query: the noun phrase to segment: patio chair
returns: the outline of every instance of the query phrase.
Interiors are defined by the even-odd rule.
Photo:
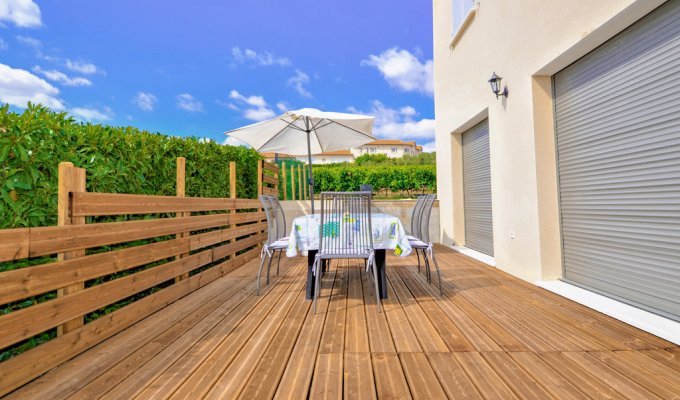
[[[287,230],[287,225],[284,211],[278,197],[274,196],[267,196],[271,202],[272,208],[276,223],[276,235],[277,241],[282,241],[287,243],[290,238],[286,236],[289,232]],[[277,275],[279,274],[281,257],[283,250],[279,250],[279,253],[277,261]]]
[[[431,213],[436,195],[432,194],[426,196],[421,208],[419,218],[418,216],[419,223],[417,227],[417,239],[409,239],[410,246],[418,253],[422,250],[426,269],[426,276],[428,283],[431,283],[431,279],[430,266],[428,256],[431,258],[435,266],[438,276],[440,295],[442,294],[441,273],[436,257],[433,244],[430,240],[429,231]]]
[[[267,270],[267,278],[266,283],[269,284],[270,278],[270,271],[273,258],[276,251],[282,252],[288,248],[288,241],[279,240],[277,224],[277,208],[271,196],[260,195],[259,198],[265,210],[267,221],[267,240],[263,245],[261,256],[261,263],[258,271],[257,282],[257,295],[259,296],[262,270],[268,256],[269,260]],[[280,254],[279,252],[279,262],[280,260]]]
[[[424,200],[426,199],[427,195],[418,195],[417,198],[416,203],[412,209],[409,235],[407,235],[408,240],[411,241],[420,240],[416,236],[419,229],[421,213],[422,208]],[[420,273],[421,265],[420,256],[420,252],[416,251],[417,258],[418,262],[418,270]]]
[[[366,259],[366,272],[372,272],[375,287],[378,310],[381,311],[381,305],[377,272],[375,265],[375,254],[372,237],[371,214],[371,192],[322,192],[321,197],[321,214],[318,252],[314,261],[313,272],[315,281],[314,306],[314,313],[320,293],[321,279],[323,271],[322,265],[324,261],[332,259]]]

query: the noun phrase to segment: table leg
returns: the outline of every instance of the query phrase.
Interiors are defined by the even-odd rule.
[[[306,288],[306,299],[309,300],[313,299],[315,282],[313,272],[313,266],[316,255],[318,251],[316,250],[308,250],[308,270]]]
[[[376,249],[375,252],[375,260],[379,282],[379,287],[380,295],[381,299],[386,299],[388,291],[386,287],[387,283],[386,278],[386,249]]]

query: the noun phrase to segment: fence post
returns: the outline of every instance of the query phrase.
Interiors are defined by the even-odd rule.
[[[279,176],[281,168],[276,164],[274,164],[277,168],[275,173],[274,171],[274,177],[276,182],[274,185],[274,189],[277,194],[276,195],[278,199],[279,197],[279,185],[280,181]]]
[[[178,157],[176,160],[176,197],[185,197],[186,192],[186,159],[183,157]],[[186,273],[175,278],[175,283],[180,281],[188,278],[190,274]],[[176,212],[176,218],[181,218],[185,217],[190,216],[190,213],[180,212]],[[181,239],[188,236],[188,232],[181,232],[176,235],[176,239]],[[184,253],[177,256],[176,255],[176,259],[180,259],[188,256],[188,253]]]
[[[258,193],[257,191],[258,196],[262,195],[263,193],[263,160],[258,160],[257,183]]]
[[[229,183],[230,183],[230,199],[236,199],[237,195],[236,180],[237,182],[236,173],[236,161],[231,161],[229,165],[230,179]],[[232,253],[230,256],[230,260],[232,261],[232,266],[236,256],[236,253]],[[230,215],[233,217],[236,212],[235,208],[229,210]],[[236,226],[235,224],[231,224],[228,228],[235,228]],[[235,242],[236,238],[229,240],[230,244]]]
[[[282,175],[283,187],[283,200],[288,200],[287,189],[286,169],[286,165],[285,161],[283,161],[281,171]]]
[[[298,179],[299,191],[298,191],[300,199],[303,200],[304,200],[303,184],[301,164],[298,164]]]
[[[72,217],[72,198],[71,193],[86,191],[86,173],[85,169],[74,167],[73,163],[69,162],[61,162],[58,167],[58,226],[85,224],[85,217]],[[63,335],[84,325],[84,321],[83,315],[57,327],[57,335]],[[57,296],[65,296],[84,289],[84,282],[79,282],[57,290]],[[75,250],[58,254],[58,261],[85,256],[85,250]]]
[[[294,165],[292,165],[290,166],[291,178],[291,200],[296,200],[295,192],[296,192],[295,178],[294,169]]]
[[[236,180],[237,182],[236,173],[236,163],[235,161],[231,161],[229,165],[230,173],[230,198],[234,199],[237,197]]]

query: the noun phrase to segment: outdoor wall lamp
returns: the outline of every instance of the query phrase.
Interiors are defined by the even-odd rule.
[[[491,87],[492,91],[496,96],[497,100],[500,96],[508,97],[508,92],[507,87],[503,87],[502,91],[501,88],[501,82],[502,78],[498,76],[497,76],[494,71],[491,77],[488,81]]]

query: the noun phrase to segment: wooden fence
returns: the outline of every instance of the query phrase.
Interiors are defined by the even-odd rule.
[[[57,332],[53,339],[0,363],[0,396],[5,394],[197,289],[231,271],[259,255],[259,246],[266,238],[266,218],[257,199],[236,199],[235,163],[231,164],[231,198],[184,198],[184,158],[177,159],[177,197],[85,192],[86,170],[62,162],[59,167],[58,226],[0,230],[0,262],[50,256],[41,264],[0,272],[0,305],[22,304],[13,311],[0,316],[0,349],[10,349],[46,332]],[[261,193],[278,194],[278,181],[265,176],[262,171],[279,172],[268,163],[260,163]],[[115,222],[85,222],[106,217],[124,215],[133,220]],[[37,296],[57,292],[51,299],[40,302],[33,301]],[[119,305],[113,313],[100,312],[112,305]]]
[[[282,198],[285,200],[305,200],[309,199],[308,188],[307,180],[308,182],[308,166],[304,164],[290,165],[289,173],[284,160],[280,171],[282,192]],[[288,185],[291,189],[290,197],[288,193]]]

